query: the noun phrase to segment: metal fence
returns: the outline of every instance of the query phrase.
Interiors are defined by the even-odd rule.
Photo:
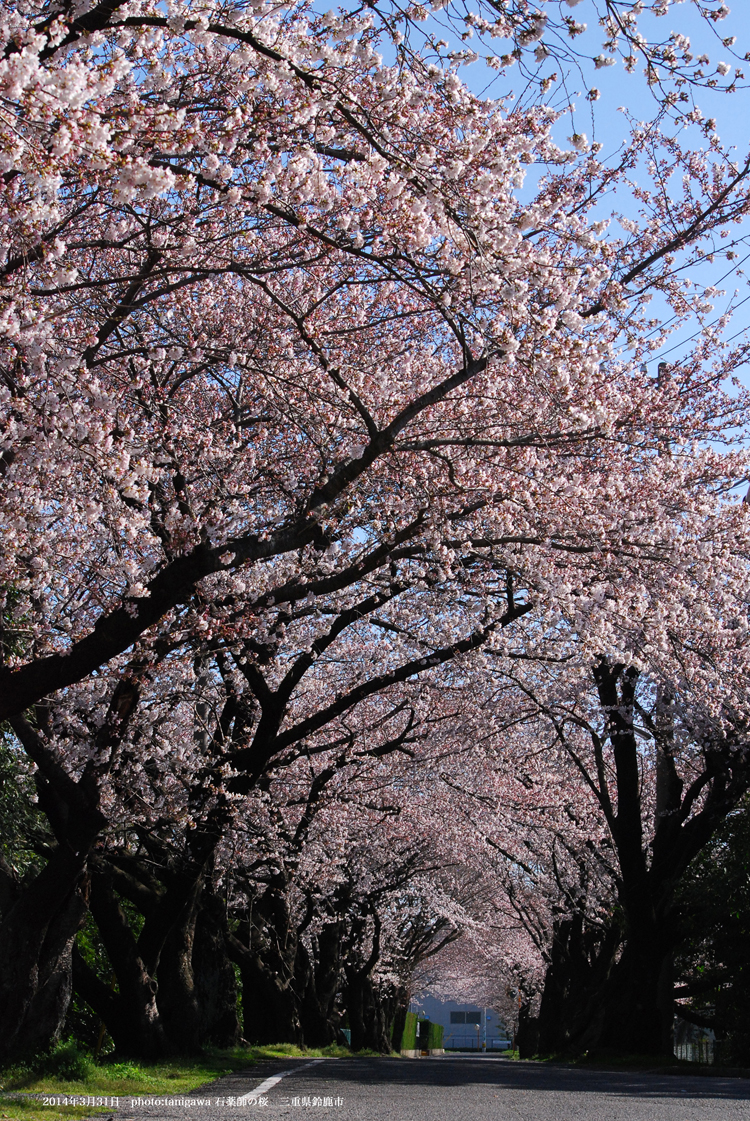
[[[681,1060],[701,1064],[712,1064],[714,1060],[714,1035],[713,1031],[684,1020],[677,1014],[674,1019],[673,1036],[673,1050],[676,1057]]]
[[[446,1034],[443,1047],[447,1050],[482,1050],[480,1035],[476,1032],[472,1035],[468,1035]],[[486,1041],[487,1045],[486,1049],[500,1051],[509,1049],[511,1046],[511,1041],[503,1039],[493,1038],[488,1036]]]
[[[713,1049],[713,1040],[709,1039],[701,1039],[703,1040],[686,1041],[675,1044],[674,1053],[677,1058],[685,1061],[703,1064],[712,1064],[714,1060]]]

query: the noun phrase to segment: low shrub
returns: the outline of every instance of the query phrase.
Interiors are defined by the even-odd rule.
[[[120,1062],[107,1062],[100,1067],[105,1074],[112,1078],[118,1078],[134,1080],[142,1080],[148,1077],[147,1073],[139,1064],[129,1061],[124,1061]]]
[[[85,1081],[95,1071],[95,1065],[91,1057],[80,1049],[72,1039],[56,1046],[51,1052],[40,1055],[33,1060],[33,1073],[42,1077],[53,1077],[63,1081],[78,1082]]]

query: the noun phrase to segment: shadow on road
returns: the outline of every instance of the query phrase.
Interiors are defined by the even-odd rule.
[[[416,1060],[392,1058],[375,1058],[328,1061],[305,1072],[310,1080],[335,1078],[336,1082],[377,1085],[387,1082],[393,1085],[445,1087],[492,1085],[503,1088],[538,1092],[607,1094],[623,1097],[662,1099],[700,1098],[705,1099],[750,1100],[750,1079],[642,1072],[612,1072],[575,1069],[538,1063],[521,1063],[506,1059],[435,1057]]]

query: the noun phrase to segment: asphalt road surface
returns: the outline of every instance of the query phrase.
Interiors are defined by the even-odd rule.
[[[118,1121],[210,1121],[247,1121],[260,1116],[301,1120],[302,1116],[334,1118],[342,1121],[596,1121],[750,1121],[750,1079],[676,1074],[590,1071],[490,1057],[450,1056],[412,1060],[396,1058],[296,1060],[260,1064],[246,1072],[235,1074],[173,1102],[143,1102],[122,1098],[116,1117]]]

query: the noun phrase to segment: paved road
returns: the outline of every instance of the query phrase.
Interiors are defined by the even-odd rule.
[[[324,1116],[341,1121],[624,1121],[750,1121],[750,1080],[735,1078],[586,1071],[486,1057],[444,1057],[416,1060],[399,1059],[301,1060],[262,1064],[248,1072],[232,1075],[191,1095],[195,1106],[149,1104],[135,1108],[123,1098],[116,1118],[120,1121],[215,1121],[247,1121],[258,1116],[301,1120],[302,1116]]]

